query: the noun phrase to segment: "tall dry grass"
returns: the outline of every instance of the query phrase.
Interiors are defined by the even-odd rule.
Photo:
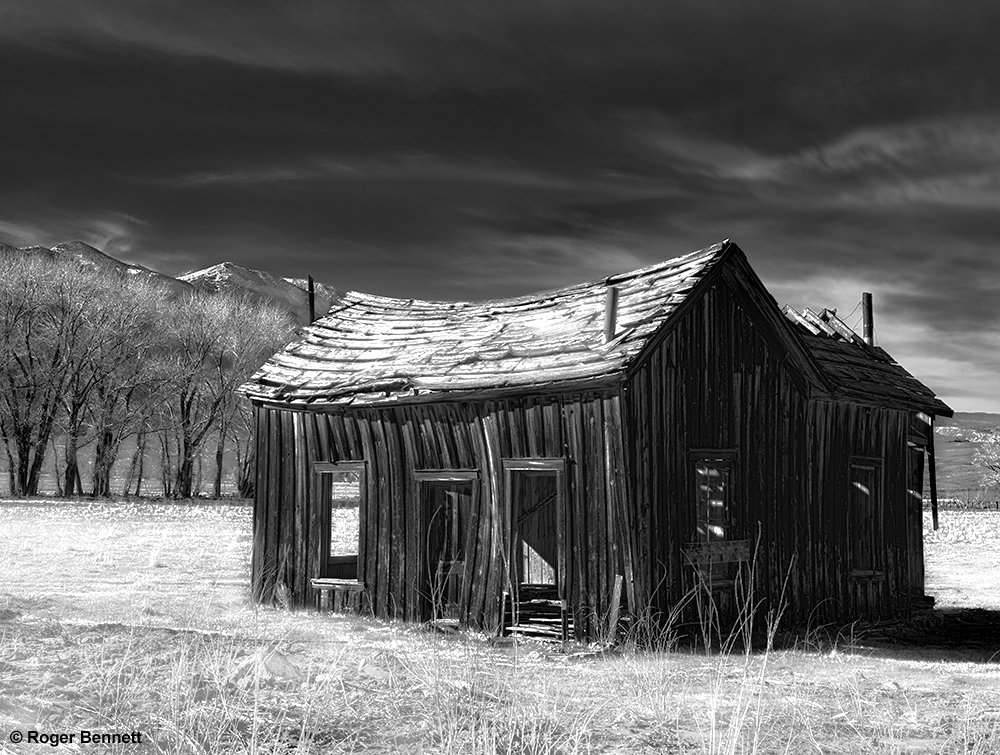
[[[940,670],[867,656],[851,635],[803,637],[794,649],[775,649],[781,606],[766,614],[748,579],[738,590],[742,598],[736,623],[724,626],[704,584],[664,618],[645,612],[620,634],[618,645],[555,645],[497,640],[473,633],[444,634],[411,625],[265,609],[253,610],[238,628],[208,632],[216,605],[192,595],[192,610],[184,625],[171,628],[121,624],[90,625],[25,617],[4,622],[0,603],[0,716],[5,726],[33,726],[41,730],[143,731],[150,740],[146,752],[175,754],[416,752],[485,755],[611,752],[664,752],[717,754],[835,752],[849,753],[1000,752],[1000,676],[961,664],[938,663]],[[685,626],[686,609],[693,609],[695,626]]]
[[[19,686],[15,694],[2,696],[5,723],[50,730],[144,731],[152,753],[291,753],[404,752],[498,754],[617,752],[747,753],[849,752],[868,753],[940,752],[993,753],[1000,744],[1000,695],[995,688],[933,690],[891,680],[892,666],[840,650],[821,654],[793,650],[729,651],[689,647],[665,651],[639,648],[547,647],[528,642],[500,647],[477,635],[444,636],[392,624],[331,619],[347,642],[308,641],[316,618],[293,615],[262,623],[260,634],[233,635],[119,626],[22,628],[18,638],[4,632],[0,653],[7,682]]]

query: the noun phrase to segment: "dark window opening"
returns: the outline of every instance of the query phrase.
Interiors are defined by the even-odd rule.
[[[847,533],[849,548],[849,567],[853,576],[880,576],[882,568],[882,541],[883,519],[882,482],[882,460],[866,459],[854,459],[850,464],[847,519]]]
[[[737,464],[736,451],[723,449],[691,450],[690,457],[693,489],[688,511],[690,525],[688,542],[682,546],[683,561],[689,565],[696,584],[715,590],[728,587],[734,584],[741,563],[748,561],[750,557],[749,541],[742,539],[743,535],[734,486]]]
[[[696,503],[696,515],[693,541],[707,543],[734,539],[732,516],[731,485],[731,470],[729,460],[702,460],[695,461]]]

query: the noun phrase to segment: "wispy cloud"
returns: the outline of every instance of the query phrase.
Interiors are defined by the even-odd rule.
[[[139,179],[143,182],[175,187],[226,186],[236,187],[257,185],[340,180],[351,182],[374,181],[444,181],[462,183],[489,184],[538,189],[565,190],[576,188],[578,184],[557,175],[481,159],[461,161],[428,153],[404,153],[381,159],[334,159],[320,155],[300,164],[282,163],[252,166],[222,171],[205,171],[176,175]]]
[[[0,219],[0,238],[15,246],[39,245],[49,247],[62,241],[79,240],[120,259],[127,260],[135,245],[137,229],[147,224],[139,218],[123,213],[110,212],[96,218],[84,213],[48,208],[45,214],[46,223],[26,223]]]
[[[26,223],[16,220],[0,218],[0,243],[5,243],[12,246],[25,246],[39,244],[41,239],[47,239],[50,231],[40,225]]]
[[[249,4],[228,0],[206,7],[160,1],[7,0],[0,5],[0,87],[9,113],[0,147],[0,236],[22,245],[78,238],[155,269],[175,273],[228,259],[285,275],[312,274],[337,285],[400,296],[459,298],[516,294],[638,267],[732,236],[780,301],[851,310],[864,290],[875,291],[881,335],[905,365],[925,368],[953,396],[985,396],[1000,324],[994,291],[1000,290],[1000,178],[1000,50],[995,41],[1000,5],[974,0],[958,8],[932,0],[834,3],[642,0],[563,2],[426,2]]]

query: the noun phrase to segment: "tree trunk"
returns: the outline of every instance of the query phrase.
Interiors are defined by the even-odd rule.
[[[177,473],[174,484],[173,497],[178,498],[191,498],[194,475],[194,459],[189,453],[183,453],[181,458],[178,464]]]
[[[160,437],[161,445],[161,466],[162,488],[164,497],[173,497],[175,487],[171,484],[173,467],[170,450],[170,440],[168,436],[167,430],[163,430]]]
[[[226,433],[224,425],[219,428],[218,439],[215,456],[215,475],[213,487],[213,495],[216,500],[222,497],[222,483]]]
[[[51,439],[53,475],[56,487],[56,494],[59,498],[64,496],[64,489],[62,483],[63,474],[58,465],[58,458],[59,454],[55,438]]]
[[[45,450],[50,440],[53,420],[49,419],[41,423],[35,443],[31,443],[30,430],[28,430],[28,435],[24,438],[23,455],[19,462],[25,471],[23,495],[30,496],[37,496],[45,454]]]
[[[10,495],[14,495],[15,483],[15,464],[13,455],[11,451],[10,444],[5,434],[3,438],[4,447],[8,462],[7,470],[8,480],[8,492]]]
[[[202,491],[203,471],[203,460],[200,452],[194,455],[194,461],[195,469],[190,497],[199,497]]]
[[[30,465],[28,476],[26,481],[25,494],[29,496],[37,496],[41,477],[42,465],[45,454],[36,454]]]
[[[31,429],[19,431],[16,441],[17,461],[16,468],[16,490],[13,494],[17,496],[26,497],[37,495],[45,449],[48,439],[47,434],[44,442],[40,444],[43,453],[37,453],[38,444],[34,443],[31,437]]]
[[[238,492],[241,498],[253,498],[255,491],[255,454],[253,450],[250,450],[242,461],[239,467]]]
[[[141,495],[141,491],[143,480],[145,454],[147,443],[147,435],[143,430],[140,434],[141,441],[137,438],[138,467],[136,481],[135,496],[138,497]]]
[[[30,443],[22,437],[18,437],[16,443],[17,456],[16,463],[16,488],[11,495],[24,497],[32,494],[29,489],[29,461]]]
[[[75,428],[71,427],[65,439],[64,454],[65,466],[63,472],[63,477],[62,494],[68,497],[72,497],[76,486],[79,475],[78,462],[78,437]]]
[[[132,487],[139,461],[139,456],[143,436],[143,432],[140,428],[136,438],[136,447],[131,457],[128,469],[122,487],[122,496],[128,496]]]
[[[109,429],[105,429],[97,435],[94,455],[92,496],[109,497],[111,493],[110,484],[112,470],[118,454],[119,444],[116,444],[114,435]]]

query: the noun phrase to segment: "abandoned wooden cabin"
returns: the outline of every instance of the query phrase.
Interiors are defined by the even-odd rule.
[[[525,623],[557,635],[595,636],[606,630],[616,611],[668,613],[694,588],[705,589],[724,605],[747,574],[764,608],[784,600],[787,617],[830,621],[897,616],[924,598],[922,492],[925,453],[933,470],[933,417],[951,415],[950,409],[878,347],[858,336],[831,312],[781,310],[734,243],[726,242],[640,270],[537,295],[477,302],[430,302],[351,293],[263,366],[243,389],[256,405],[257,463],[252,575],[255,599],[268,602],[280,591],[296,606],[316,606],[331,593],[336,606],[410,620],[446,618],[500,632]]]

